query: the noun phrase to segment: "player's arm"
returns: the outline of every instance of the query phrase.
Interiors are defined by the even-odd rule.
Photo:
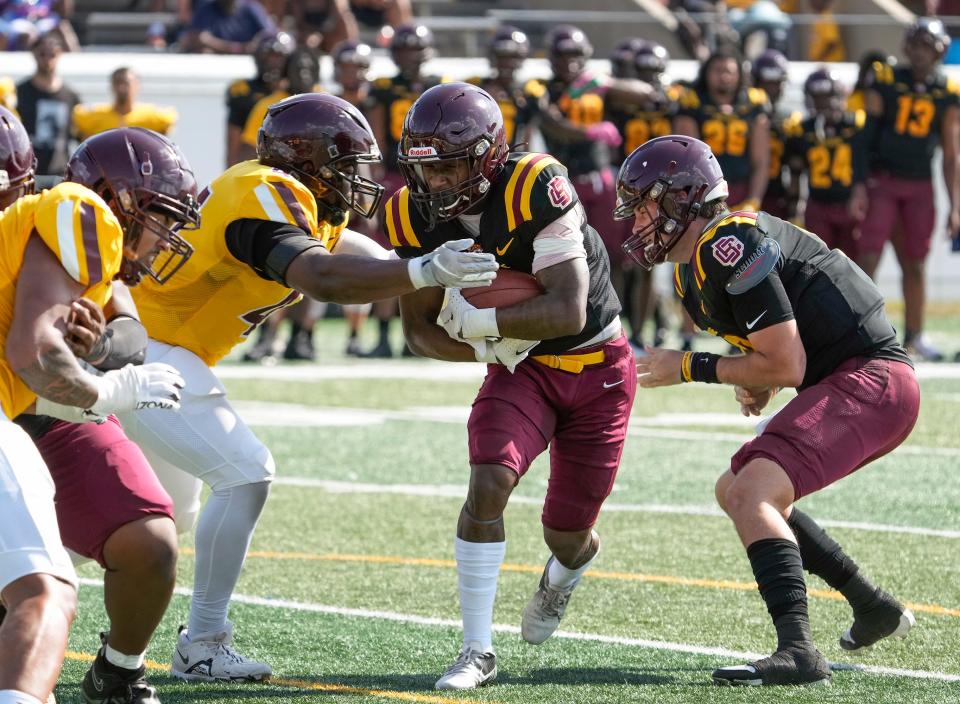
[[[960,229],[960,177],[958,161],[960,161],[960,106],[950,105],[946,110],[942,124],[941,135],[943,154],[943,174],[951,207],[948,222],[948,236],[953,237]]]
[[[753,348],[753,352],[740,356],[722,357],[717,363],[717,377],[719,382],[748,388],[775,388],[796,387],[802,383],[806,368],[806,355],[795,320],[787,320],[747,336]]]
[[[107,321],[103,333],[89,352],[83,356],[83,360],[102,371],[120,369],[129,364],[139,365],[144,363],[149,337],[147,331],[140,321],[137,309],[129,289],[117,280],[112,285],[112,297],[103,310]]]
[[[466,248],[472,241],[448,242],[430,253],[406,260],[384,260],[346,254],[333,256],[319,240],[293,225],[262,220],[242,219],[231,223],[227,228],[226,239],[228,248],[235,258],[251,267],[258,275],[299,291],[317,300],[347,304],[368,302],[402,295],[429,286],[467,287],[489,285],[498,267],[492,254],[460,251],[456,247]]]
[[[436,324],[437,318],[443,303],[444,291],[436,288],[427,288],[400,297],[400,311],[405,340],[412,351],[419,356],[450,361],[476,361],[476,352],[470,345],[452,339],[443,328]]]
[[[368,122],[373,132],[377,145],[388,145],[386,129],[386,113],[384,105],[378,95],[378,100],[370,109],[368,117]],[[383,173],[384,167],[378,164],[374,167],[375,172]],[[387,194],[388,197],[392,194]]]
[[[749,157],[751,168],[748,199],[757,211],[758,210],[769,182],[770,150],[770,121],[766,114],[761,113],[755,117],[750,129],[749,147]]]

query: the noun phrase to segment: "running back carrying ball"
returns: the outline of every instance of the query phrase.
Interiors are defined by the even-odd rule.
[[[516,270],[501,268],[498,272],[497,277],[490,286],[480,289],[465,289],[461,292],[464,298],[473,306],[480,309],[509,307],[530,299],[543,293],[543,289],[536,277],[530,274]]]

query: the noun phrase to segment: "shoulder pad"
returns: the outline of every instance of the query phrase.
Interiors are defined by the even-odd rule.
[[[546,84],[542,81],[538,79],[530,79],[525,84],[523,88],[524,94],[534,98],[541,98],[546,92]]]
[[[665,93],[666,97],[670,100],[675,102],[679,100],[682,95],[684,91],[684,87],[679,84],[672,84],[666,88]]]
[[[782,127],[785,137],[793,137],[801,135],[803,130],[802,125],[802,115],[798,112],[794,112],[782,122]]]
[[[779,244],[776,240],[765,237],[751,254],[741,261],[725,285],[726,291],[732,295],[739,295],[751,289],[764,279],[778,264],[781,252]]]
[[[405,186],[389,198],[384,208],[384,218],[385,228],[391,244],[394,248],[413,247],[418,249],[422,247],[420,240],[415,229],[414,222],[419,223],[419,215],[410,200],[410,193],[408,188]]]
[[[763,105],[768,103],[769,99],[766,93],[762,88],[750,87],[747,91],[747,96],[750,103],[754,105]]]
[[[373,80],[373,86],[377,88],[384,89],[390,88],[392,86],[392,82],[391,78],[387,77],[381,77]]]
[[[745,254],[753,251],[761,234],[757,227],[758,213],[735,212],[727,215],[716,225],[702,235],[696,245],[692,264],[695,282],[701,288],[708,279],[717,283],[726,282],[735,268],[743,261]]]
[[[872,64],[872,76],[875,82],[879,84],[892,84],[894,81],[894,68],[888,64],[879,61]]]
[[[545,224],[551,222],[572,207],[579,199],[568,177],[566,168],[549,154],[532,152],[523,156],[515,165],[508,177],[504,193],[504,200],[507,217],[507,229],[510,233],[520,225],[541,216],[546,220]]]
[[[687,88],[682,93],[679,100],[681,107],[688,109],[695,109],[700,107],[700,99],[695,89]]]
[[[231,83],[228,90],[230,97],[241,97],[250,94],[251,90],[250,86],[247,80],[243,79],[239,79]]]
[[[853,116],[853,124],[858,128],[862,128],[865,126],[867,117],[865,110],[859,109],[854,111]]]
[[[465,82],[476,86],[482,86],[483,82],[484,82],[484,78],[477,76],[471,76],[466,79]]]

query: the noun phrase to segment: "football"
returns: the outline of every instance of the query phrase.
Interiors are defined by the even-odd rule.
[[[492,284],[487,287],[463,289],[462,294],[469,303],[477,308],[499,308],[508,307],[542,294],[543,290],[535,276],[527,273],[501,268]]]

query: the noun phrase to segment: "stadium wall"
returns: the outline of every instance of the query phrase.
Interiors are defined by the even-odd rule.
[[[141,76],[141,101],[176,107],[180,117],[174,136],[189,158],[201,183],[206,183],[218,174],[224,167],[226,114],[224,96],[230,81],[254,75],[254,66],[251,57],[141,53],[88,53],[63,54],[59,71],[84,102],[109,101],[108,77],[117,67],[128,66]],[[942,183],[938,183],[937,202],[940,226],[929,262],[929,300],[934,301],[960,301],[960,254],[952,254],[942,226],[945,216],[945,192]],[[486,73],[487,67],[484,59],[440,58],[427,65],[427,72],[455,79]],[[792,109],[803,110],[802,82],[814,66],[803,62],[793,62],[784,105]],[[889,247],[879,271],[880,285],[887,297],[893,300],[901,299],[898,270]],[[32,74],[35,62],[29,53],[4,53],[4,67],[0,75],[7,75],[18,81]],[[691,61],[673,61],[669,73],[672,79],[692,79],[696,73],[696,63]],[[523,78],[546,76],[549,69],[544,59],[530,59],[523,70]],[[371,73],[373,77],[392,74],[393,65],[386,56],[376,56]],[[852,85],[856,77],[856,64],[848,63],[834,66],[847,85]],[[324,85],[332,89],[332,66],[326,56],[322,65]],[[960,80],[960,67],[948,66],[945,70]],[[594,61],[596,70],[607,70],[607,61]]]

